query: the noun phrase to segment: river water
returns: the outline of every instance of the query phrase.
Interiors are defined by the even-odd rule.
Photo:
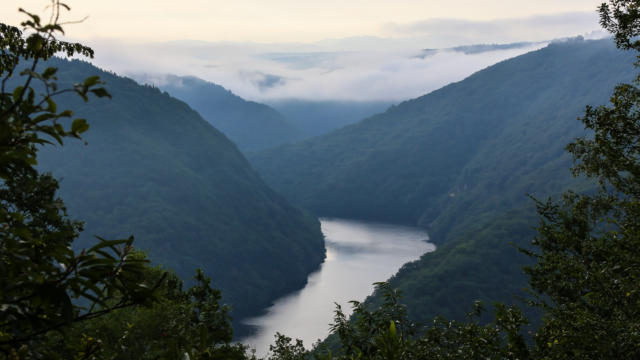
[[[241,341],[255,348],[258,356],[266,356],[270,344],[274,342],[274,333],[279,332],[293,338],[302,339],[307,349],[319,339],[323,339],[329,334],[329,325],[332,321],[336,302],[350,313],[349,300],[363,300],[373,292],[373,282],[388,280],[405,263],[419,258],[422,254],[435,250],[435,246],[427,242],[428,236],[424,230],[418,228],[340,219],[320,219],[327,251],[327,257],[319,270],[309,275],[308,282],[303,289],[278,299],[262,316],[245,320],[245,324],[255,327],[257,332],[252,336]]]

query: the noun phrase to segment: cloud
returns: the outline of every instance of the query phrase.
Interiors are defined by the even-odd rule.
[[[259,71],[249,72],[244,72],[240,71],[239,73],[241,78],[247,80],[256,86],[261,92],[265,92],[269,90],[286,84],[286,79],[282,77],[277,75],[264,73]]]
[[[174,74],[182,76],[195,76],[220,85],[247,99],[257,101],[272,101],[280,99],[382,101],[400,101],[420,96],[452,82],[461,80],[475,72],[498,62],[545,46],[548,40],[569,35],[587,34],[589,38],[602,37],[602,33],[595,30],[593,14],[573,13],[560,16],[540,16],[522,19],[498,20],[489,22],[443,19],[427,20],[405,25],[387,25],[387,29],[397,37],[384,38],[366,37],[327,40],[314,43],[282,43],[270,44],[230,42],[176,41],[160,43],[138,43],[110,40],[96,40],[89,43],[96,51],[95,63],[99,66],[124,74]],[[462,47],[458,45],[476,45]]]
[[[435,47],[464,45],[482,43],[505,43],[525,41],[543,41],[563,37],[589,33],[599,28],[598,21],[598,14],[594,12],[575,12],[562,14],[546,15],[541,15],[524,18],[503,19],[488,21],[478,21],[455,19],[432,19],[406,24],[399,24],[389,23],[384,26],[384,31],[392,36],[416,38]]]
[[[438,50],[425,58],[420,49],[408,51],[389,50],[312,53],[254,53],[245,48],[232,51],[228,49],[223,52],[210,48],[207,52],[200,48],[188,49],[180,45],[178,50],[175,46],[139,45],[131,46],[111,44],[94,44],[97,65],[126,75],[145,74],[170,74],[195,76],[220,85],[247,99],[261,101],[297,98],[311,100],[352,100],[361,101],[378,100],[393,101],[404,100],[425,94],[451,82],[460,80],[476,71],[500,61],[539,48],[545,44],[539,44],[468,54],[453,50]]]

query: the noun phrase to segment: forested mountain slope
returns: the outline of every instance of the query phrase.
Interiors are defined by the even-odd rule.
[[[59,108],[77,109],[77,116],[86,117],[91,127],[86,136],[87,146],[70,140],[61,148],[45,147],[40,154],[40,166],[61,180],[61,194],[73,217],[87,222],[80,245],[90,245],[92,234],[107,238],[120,238],[135,235],[135,246],[146,251],[154,262],[175,270],[185,280],[191,279],[197,267],[204,269],[216,287],[222,289],[225,301],[233,305],[235,318],[254,313],[282,294],[303,285],[309,272],[315,269],[324,258],[324,244],[318,221],[290,204],[263,182],[232,142],[203,119],[187,105],[152,87],[139,85],[133,80],[102,71],[84,62],[54,60],[51,65],[59,67],[60,82],[65,83],[95,75],[101,76],[114,98],[83,103],[75,97],[60,98]]]
[[[369,116],[385,111],[393,103],[389,101],[357,101],[317,100],[319,101],[300,99],[283,99],[279,100],[268,101],[268,105],[272,107],[285,116],[301,133],[300,139],[322,135],[346,125],[355,123]]]
[[[181,77],[173,75],[167,75],[155,82],[153,78],[140,75],[136,77],[142,82],[155,83],[160,89],[185,102],[216,128],[222,132],[243,151],[252,151],[272,147],[298,139],[301,133],[295,126],[288,122],[282,114],[267,105],[245,100],[219,85],[194,77]]]
[[[526,193],[539,194],[559,191],[569,178],[568,157],[562,154],[564,145],[581,132],[581,125],[576,119],[582,112],[586,104],[601,103],[607,100],[611,87],[619,82],[629,80],[629,67],[634,58],[619,51],[607,41],[575,41],[553,44],[543,49],[497,64],[458,82],[419,98],[402,103],[383,113],[325,135],[302,142],[267,150],[250,156],[252,163],[272,186],[293,201],[324,215],[339,216],[428,225],[448,206],[483,197],[482,206],[488,206],[485,200],[507,202],[512,200],[505,195],[513,195],[519,199]]]
[[[581,191],[592,185],[572,178],[569,169],[571,161],[564,151],[565,145],[585,132],[578,119],[587,104],[602,104],[607,101],[614,85],[632,80],[633,55],[617,50],[610,40],[590,41],[575,40],[551,45],[543,49],[496,64],[465,79],[419,98],[405,102],[385,112],[321,137],[255,154],[250,159],[267,181],[291,200],[320,214],[419,224],[430,229],[432,240],[441,245],[437,250],[402,268],[391,283],[403,291],[411,314],[417,320],[427,321],[438,314],[461,319],[475,300],[513,302],[513,295],[522,295],[526,282],[520,266],[528,260],[508,243],[525,246],[533,239],[536,222],[533,202],[526,194],[542,199],[557,194],[570,187]]]

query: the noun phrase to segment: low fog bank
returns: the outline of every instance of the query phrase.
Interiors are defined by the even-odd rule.
[[[583,34],[585,38],[602,38],[604,33],[592,30],[598,27],[593,14],[576,13],[559,16],[544,16],[488,22],[478,22],[444,19],[434,19],[412,24],[386,24],[390,37],[384,38],[368,36],[329,40],[312,43],[276,43],[272,44],[229,42],[179,41],[159,43],[137,43],[118,40],[95,40],[88,43],[96,50],[95,65],[127,75],[144,74],[157,85],[170,80],[162,75],[194,76],[221,85],[245,99],[262,102],[272,102],[290,99],[321,101],[397,102],[422,95],[452,82],[461,80],[475,72],[496,63],[547,46],[549,39],[558,38],[563,34]]]
[[[115,42],[105,42],[94,46],[98,55],[94,61],[96,65],[127,75],[144,73],[158,85],[167,80],[162,74],[171,74],[195,76],[220,85],[248,100],[267,102],[285,99],[364,101],[399,101],[419,96],[452,82],[461,80],[475,72],[498,62],[543,47],[547,43],[537,43],[520,47],[473,53],[467,53],[453,49],[433,51],[425,56],[425,49],[405,50],[383,50],[327,52],[257,52],[249,46],[230,46],[211,44],[158,44],[132,45]]]

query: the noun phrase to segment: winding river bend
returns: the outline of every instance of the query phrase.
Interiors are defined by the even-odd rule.
[[[405,263],[419,258],[422,254],[435,250],[435,246],[428,242],[428,234],[422,229],[409,227],[339,219],[321,219],[322,232],[325,236],[327,256],[320,269],[309,276],[307,285],[303,289],[279,299],[260,317],[248,319],[243,322],[256,328],[256,334],[241,341],[255,348],[258,356],[266,356],[270,344],[274,343],[274,333],[279,332],[293,338],[303,339],[305,347],[309,348],[316,340],[325,338],[328,334],[336,303],[350,312],[349,300],[364,300],[373,290],[372,283],[387,280]]]

